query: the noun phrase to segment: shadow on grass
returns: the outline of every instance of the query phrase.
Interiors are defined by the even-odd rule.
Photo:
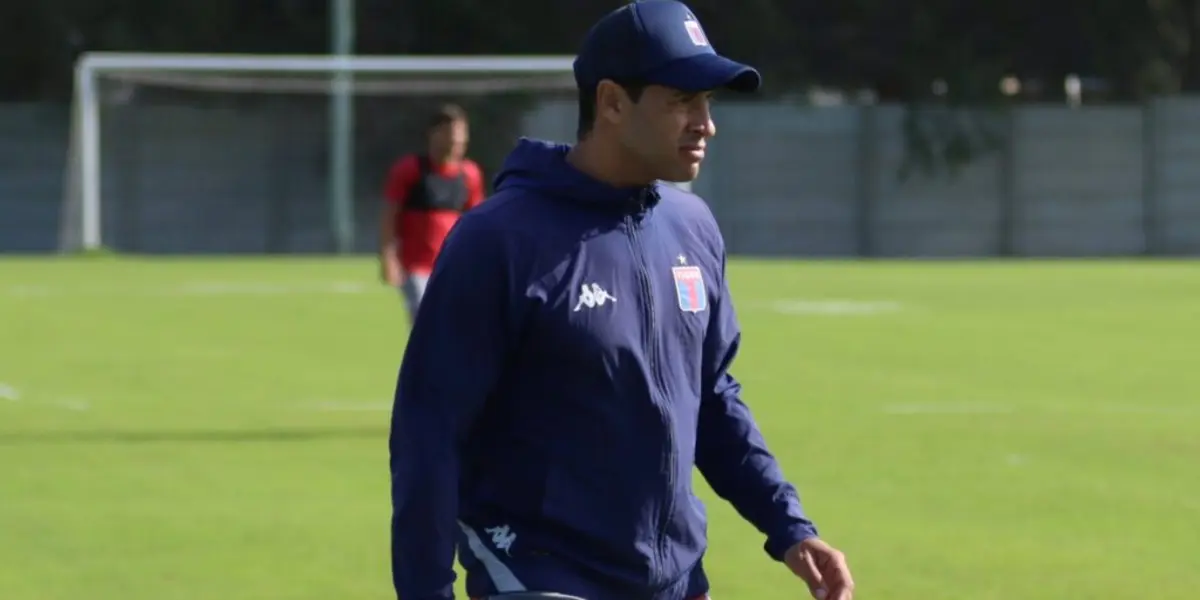
[[[65,444],[143,444],[166,443],[282,443],[366,439],[386,439],[388,435],[387,427],[369,427],[353,428],[344,427],[340,428],[271,428],[215,430],[86,430],[33,431],[0,432],[0,446],[11,445]]]

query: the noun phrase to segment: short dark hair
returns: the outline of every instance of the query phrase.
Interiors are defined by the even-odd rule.
[[[436,129],[444,125],[459,122],[467,122],[467,113],[462,107],[455,104],[444,104],[431,114],[427,122],[427,132],[431,132]]]
[[[578,89],[578,110],[577,139],[583,139],[593,128],[596,116],[596,87]],[[635,102],[639,101],[648,84],[634,81],[616,82],[630,97]]]

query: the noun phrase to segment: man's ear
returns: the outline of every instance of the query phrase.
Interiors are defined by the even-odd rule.
[[[626,113],[630,100],[625,90],[615,82],[606,79],[599,82],[596,89],[596,117],[611,124],[620,123]]]

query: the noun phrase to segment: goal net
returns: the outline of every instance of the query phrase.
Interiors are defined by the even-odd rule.
[[[59,244],[64,251],[93,250],[145,253],[315,253],[375,250],[384,180],[391,163],[402,154],[424,151],[424,126],[430,111],[448,101],[464,106],[471,118],[470,156],[482,165],[489,181],[518,136],[573,140],[576,119],[571,57],[374,57],[116,54],[90,54],[78,63],[71,144]]]

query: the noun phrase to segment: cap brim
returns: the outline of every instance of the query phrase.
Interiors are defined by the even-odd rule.
[[[651,72],[646,78],[648,82],[687,91],[704,91],[726,89],[737,92],[755,92],[761,87],[762,81],[760,73],[754,68],[719,55],[706,53],[673,61]]]

